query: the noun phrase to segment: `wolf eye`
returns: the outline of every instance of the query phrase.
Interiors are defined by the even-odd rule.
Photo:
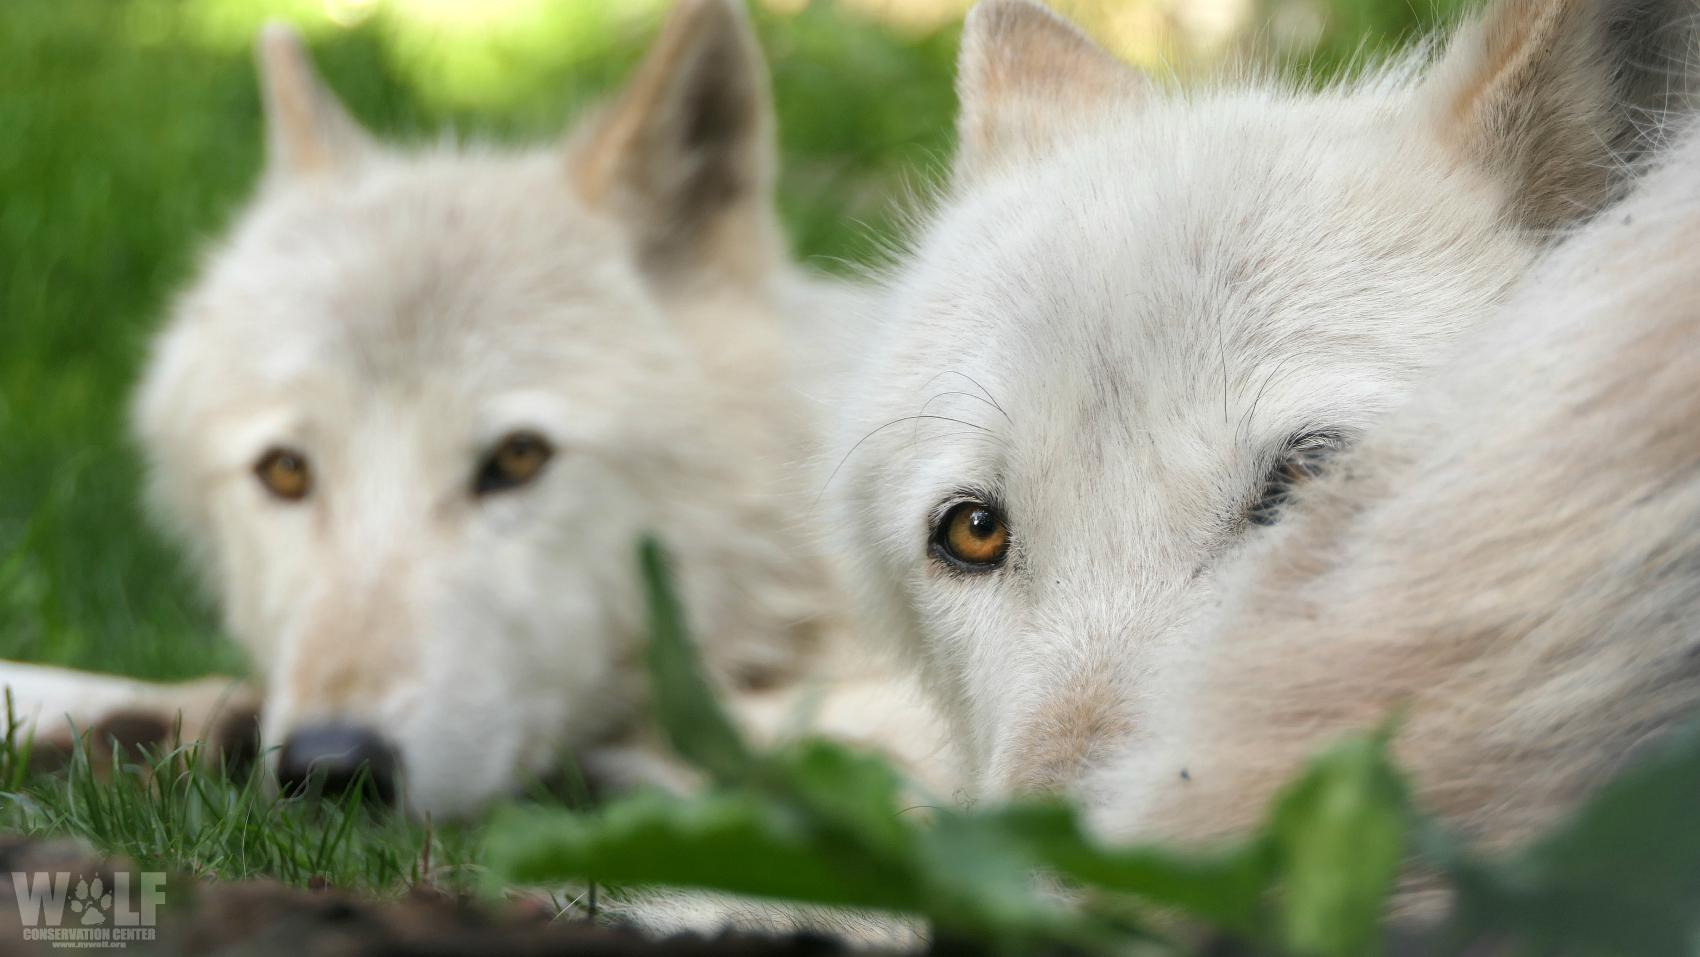
[[[1002,564],[1008,549],[1010,533],[1002,517],[993,507],[980,502],[969,501],[957,504],[946,513],[935,534],[934,548],[953,564],[972,570],[988,570]]]
[[[306,456],[298,451],[282,448],[273,448],[265,453],[253,469],[258,479],[273,496],[286,501],[297,501],[303,498],[310,492],[312,485],[311,471]]]
[[[1303,433],[1289,441],[1285,451],[1265,479],[1257,499],[1246,513],[1247,520],[1254,525],[1267,526],[1275,524],[1283,508],[1289,504],[1297,488],[1320,474],[1330,459],[1345,446],[1344,438],[1338,433],[1329,431]]]
[[[528,483],[537,477],[553,455],[553,449],[545,439],[535,433],[523,431],[505,436],[484,461],[475,479],[474,492],[480,495],[512,489]]]

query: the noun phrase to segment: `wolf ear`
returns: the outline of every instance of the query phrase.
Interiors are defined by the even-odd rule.
[[[664,286],[708,278],[758,282],[784,252],[776,223],[773,190],[776,165],[774,119],[765,61],[739,0],[681,0],[627,91],[597,123],[588,141],[573,152],[571,172],[577,190],[588,206],[608,211],[633,227],[641,266]]]
[[[265,110],[268,159],[267,176],[282,179],[319,175],[353,165],[363,155],[375,149],[375,143],[322,82],[300,36],[289,27],[275,21],[262,28],[257,45],[257,57]]]
[[[965,22],[958,62],[957,90],[960,102],[956,175],[969,176],[1012,162],[1042,157],[1069,131],[1071,124],[1121,105],[1134,103],[1151,94],[1149,80],[1102,49],[1068,22],[1033,0],[984,0],[971,11]]]
[[[1694,11],[1688,0],[1498,0],[1481,19],[1462,28],[1422,90],[1442,142],[1468,162],[1484,166],[1512,187],[1511,215],[1526,228],[1549,230],[1579,219],[1609,203],[1626,184],[1625,171],[1657,146],[1660,120],[1684,105],[1691,90],[1687,78]]]

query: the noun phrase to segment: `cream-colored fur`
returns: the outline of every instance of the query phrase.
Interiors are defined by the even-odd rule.
[[[805,520],[811,487],[798,464],[811,454],[815,363],[795,356],[798,323],[834,312],[857,292],[802,275],[789,267],[773,209],[774,143],[766,71],[740,5],[730,0],[684,0],[626,93],[559,146],[515,152],[480,146],[405,150],[377,145],[323,87],[294,34],[271,27],[259,43],[268,117],[269,166],[261,191],[208,261],[157,343],[136,403],[136,423],[152,468],[155,511],[201,557],[231,632],[247,647],[265,683],[264,741],[280,745],[300,728],[333,723],[368,728],[398,749],[409,808],[440,815],[466,812],[572,750],[588,770],[615,777],[645,767],[625,741],[644,705],[640,646],[647,630],[634,544],[651,529],[669,546],[695,632],[714,678],[728,689],[758,691],[804,676],[835,616],[833,592]],[[480,492],[494,449],[513,434],[538,435],[554,453],[532,482]],[[311,489],[296,501],[270,494],[255,469],[277,449],[310,463]],[[856,674],[879,683],[879,669],[861,661]]]
[[[31,767],[48,768],[62,764],[72,751],[74,738],[87,734],[96,762],[110,758],[114,741],[124,747],[131,759],[141,759],[145,748],[157,753],[181,744],[204,742],[234,762],[250,761],[256,754],[259,695],[256,688],[233,679],[214,677],[173,684],[163,684],[42,665],[0,661],[0,683],[12,709],[8,719],[17,723],[15,744],[32,746]]]
[[[1503,314],[1465,341],[1458,357],[1303,498],[1291,525],[1233,572],[1232,600],[1204,628],[1189,673],[1153,726],[1155,737],[1099,782],[1105,825],[1116,832],[1209,838],[1247,827],[1308,754],[1344,731],[1368,728],[1402,707],[1396,757],[1414,774],[1421,803],[1474,836],[1503,844],[1542,829],[1700,704],[1700,279],[1700,139],[1690,139],[1632,198],[1570,240],[1530,277]]]
[[[1612,201],[1657,133],[1659,110],[1681,103],[1688,6],[1599,0],[1502,0],[1458,31],[1430,67],[1419,56],[1317,92],[1254,77],[1177,94],[1115,62],[1056,16],[1027,0],[986,0],[969,15],[960,62],[961,148],[952,186],[887,289],[887,303],[838,426],[830,496],[862,607],[917,660],[970,753],[981,791],[1065,787],[1143,734],[1167,652],[1217,594],[1219,567],[1270,533],[1256,522],[1279,518],[1284,482],[1364,432],[1506,296],[1560,227]],[[1000,515],[1010,540],[1002,563],[966,568],[940,550],[943,521],[966,502]]]

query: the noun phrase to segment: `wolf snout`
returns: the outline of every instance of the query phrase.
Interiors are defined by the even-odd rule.
[[[345,794],[365,770],[368,791],[385,804],[394,804],[399,773],[399,761],[395,749],[375,732],[354,725],[335,723],[305,727],[292,732],[286,739],[280,755],[277,772],[279,781],[286,793],[313,793],[334,796]]]
[[[1132,711],[1127,694],[1112,676],[1076,675],[1063,692],[1049,696],[1015,722],[1012,731],[995,756],[997,784],[1014,793],[1050,793],[1066,790],[1120,747],[1134,731]]]

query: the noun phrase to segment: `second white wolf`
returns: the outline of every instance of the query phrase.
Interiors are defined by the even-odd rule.
[[[944,701],[985,793],[1076,786],[1109,760],[1142,738],[1168,679],[1164,658],[1220,594],[1219,568],[1278,524],[1295,488],[1393,408],[1464,333],[1491,314],[1555,235],[1618,198],[1683,96],[1692,10],[1687,3],[1608,0],[1501,0],[1457,32],[1430,66],[1422,56],[1319,92],[1255,78],[1177,96],[1110,57],[1040,5],[1022,0],[986,0],[969,16],[960,61],[960,149],[951,189],[891,286],[891,311],[857,378],[857,392],[839,426],[841,469],[830,487],[858,592],[877,615],[876,632],[897,636]]]

